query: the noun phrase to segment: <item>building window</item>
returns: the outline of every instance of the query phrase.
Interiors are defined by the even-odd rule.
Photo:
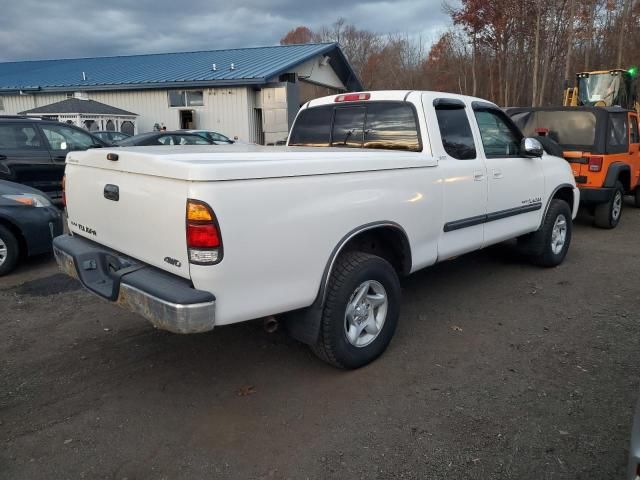
[[[174,107],[197,106],[203,106],[204,102],[203,98],[204,98],[202,90],[192,91],[181,91],[169,91],[168,96],[169,106]]]
[[[0,97],[0,111],[4,111],[4,106],[3,99],[4,98]]]
[[[134,124],[130,121],[123,121],[121,124],[121,132],[130,135],[134,135]]]

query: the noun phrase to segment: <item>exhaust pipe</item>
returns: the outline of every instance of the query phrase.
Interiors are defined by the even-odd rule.
[[[279,326],[279,322],[275,317],[271,316],[266,318],[265,317],[263,325],[264,329],[267,333],[274,333],[278,330]]]

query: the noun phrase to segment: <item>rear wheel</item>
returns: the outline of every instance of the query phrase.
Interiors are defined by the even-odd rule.
[[[14,269],[19,258],[19,244],[14,234],[4,226],[0,225],[0,276],[6,275]]]
[[[366,365],[381,355],[390,343],[395,331],[399,314],[400,289],[399,280],[396,272],[389,262],[377,256],[359,252],[348,252],[340,255],[330,276],[325,303],[322,314],[320,332],[317,343],[311,348],[321,359],[339,368],[352,369]]]
[[[614,187],[614,191],[609,201],[605,203],[599,204],[595,207],[594,214],[594,225],[600,228],[609,229],[615,228],[619,222],[621,217],[624,201],[624,188],[621,182],[617,181]]]

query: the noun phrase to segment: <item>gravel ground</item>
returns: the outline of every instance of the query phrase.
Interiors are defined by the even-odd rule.
[[[640,210],[628,207],[620,225],[614,232],[594,229],[587,218],[579,218],[568,258],[563,266],[548,271],[524,264],[508,243],[432,267],[403,281],[403,303],[399,329],[388,351],[380,360],[358,371],[342,372],[320,363],[306,348],[279,332],[269,335],[253,322],[218,329],[208,334],[181,336],[154,330],[145,321],[86,293],[72,280],[59,274],[51,258],[34,259],[10,277],[0,278],[0,479],[34,479],[323,478],[358,479],[423,478],[514,479],[617,479],[624,475],[633,407],[638,396],[638,330]]]

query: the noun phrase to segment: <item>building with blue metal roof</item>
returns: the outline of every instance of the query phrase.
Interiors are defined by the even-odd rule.
[[[362,89],[361,84],[338,45],[334,43],[322,43],[204,51],[107,57],[12,62],[0,63],[0,114],[35,114],[42,111],[42,107],[68,98],[89,99],[138,114],[136,133],[153,130],[154,125],[165,126],[169,129],[192,128],[218,131],[228,136],[258,143],[271,143],[285,138],[289,127],[300,105],[317,96]],[[92,129],[101,129],[105,127],[95,122],[83,126]]]

